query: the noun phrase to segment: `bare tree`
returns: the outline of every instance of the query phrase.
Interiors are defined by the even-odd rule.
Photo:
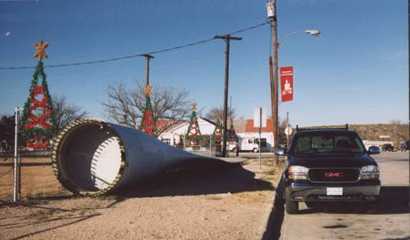
[[[136,101],[135,103],[131,92],[126,90],[124,86],[120,83],[119,85],[115,86],[109,86],[107,92],[108,99],[103,105],[107,114],[109,118],[120,124],[126,125],[134,128],[137,124],[137,120],[141,118],[141,112],[140,99],[135,99]]]
[[[75,105],[68,103],[65,96],[53,96],[53,109],[55,113],[56,121],[56,132],[60,131],[61,129],[65,127],[65,125],[74,120],[82,118],[86,116],[87,112],[82,110],[81,108]]]
[[[117,123],[133,127],[138,127],[142,118],[142,115],[146,105],[146,99],[144,93],[144,85],[140,83],[138,84],[136,89],[128,90],[121,83],[116,86],[109,86],[107,93],[108,98],[106,102],[103,103],[106,112],[108,116]],[[184,90],[180,91],[173,88],[164,88],[156,86],[153,91],[151,97],[151,102],[155,124],[160,119],[166,119],[176,121],[184,119],[191,111],[191,101],[188,100],[188,92]],[[159,134],[166,129],[157,129],[157,134]]]
[[[211,109],[210,109],[208,113],[206,115],[207,118],[215,122],[218,122],[222,123],[223,121],[224,110],[223,107],[215,107]],[[233,120],[234,119],[236,114],[235,113],[235,109],[229,108],[228,111],[228,123],[232,117]]]
[[[14,143],[15,120],[13,115],[7,116],[9,115],[2,115],[0,119],[0,152],[9,152],[12,150],[11,148]]]

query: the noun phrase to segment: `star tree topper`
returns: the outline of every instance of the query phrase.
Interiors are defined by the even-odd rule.
[[[146,97],[150,97],[152,94],[152,88],[148,83],[144,88],[144,93]]]
[[[48,56],[45,50],[48,46],[48,43],[41,40],[41,41],[35,44],[35,53],[34,57],[38,59],[39,61],[43,61],[41,60],[48,57]]]

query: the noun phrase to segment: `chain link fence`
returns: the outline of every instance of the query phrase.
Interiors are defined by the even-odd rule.
[[[0,157],[0,202],[7,202],[12,200],[13,188],[13,184],[12,186],[13,180],[13,165],[8,164],[12,162],[13,158],[7,157]]]
[[[53,171],[50,158],[47,156],[23,156],[21,158],[21,199],[35,199],[53,197],[67,194],[56,178]],[[12,201],[13,193],[13,175],[14,177],[13,164],[14,158],[11,156],[4,156],[0,156],[0,203],[7,203]]]

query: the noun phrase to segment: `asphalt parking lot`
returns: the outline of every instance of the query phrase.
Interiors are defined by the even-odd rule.
[[[301,204],[301,213],[296,215],[289,215],[278,209],[276,215],[283,218],[280,229],[280,239],[284,240],[303,239],[378,239],[382,240],[395,239],[399,240],[410,239],[410,212],[409,197],[410,193],[409,180],[409,152],[394,152],[392,153],[383,153],[375,156],[380,168],[381,173],[382,187],[380,199],[376,204],[369,206],[355,203],[326,205],[322,204],[313,208],[307,208],[306,204]]]

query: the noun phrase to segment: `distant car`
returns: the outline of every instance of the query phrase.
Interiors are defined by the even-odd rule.
[[[408,140],[406,141],[401,143],[400,146],[400,151],[409,151],[410,149],[410,140]]]
[[[373,145],[369,147],[369,149],[372,148],[372,151],[379,153],[381,153],[381,151],[382,151],[380,147],[375,145]]]
[[[392,144],[385,144],[382,146],[382,150],[386,152],[393,152],[394,150],[394,148]]]
[[[400,143],[400,151],[403,152],[407,150],[407,145],[404,141],[403,143]]]
[[[370,155],[379,153],[380,149],[374,146],[372,146],[367,150],[356,132],[346,129],[332,129],[301,129],[296,131],[288,151],[281,149],[276,150],[276,155],[287,155],[288,159],[288,163],[278,187],[278,196],[285,200],[285,208],[287,213],[294,214],[299,212],[298,202],[304,202],[308,203],[336,201],[345,202],[373,202],[377,200],[380,193],[381,183],[379,179],[379,170],[377,162]]]

